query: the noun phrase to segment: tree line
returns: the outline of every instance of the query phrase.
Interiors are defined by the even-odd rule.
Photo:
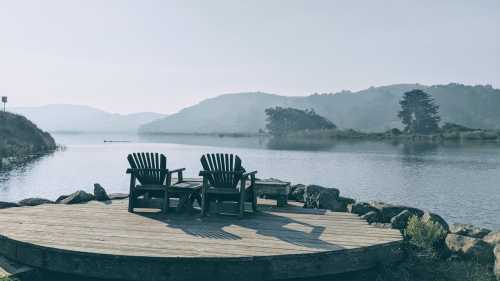
[[[398,116],[404,126],[404,132],[407,134],[432,134],[440,131],[439,123],[442,119],[439,115],[439,105],[437,105],[431,95],[421,90],[413,90],[405,93],[399,103],[401,107]],[[303,110],[294,108],[285,108],[279,107],[269,108],[265,110],[267,124],[266,128],[271,135],[276,136],[285,136],[287,133],[308,130],[335,129],[338,128],[334,123],[324,117],[319,115],[312,109]],[[445,125],[450,127],[450,124]]]

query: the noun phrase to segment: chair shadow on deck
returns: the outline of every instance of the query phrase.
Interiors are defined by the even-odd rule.
[[[343,246],[320,239],[326,228],[320,225],[315,225],[306,221],[307,219],[298,220],[285,215],[288,213],[303,214],[305,213],[292,208],[271,213],[271,209],[265,209],[242,219],[233,216],[219,215],[215,215],[207,217],[202,217],[198,214],[192,212],[189,214],[179,214],[171,213],[167,214],[157,213],[148,213],[136,212],[135,214],[143,216],[163,223],[168,227],[182,230],[185,234],[201,238],[223,240],[240,240],[245,239],[238,234],[238,232],[248,233],[253,232],[257,235],[277,239],[283,242],[317,251],[340,250]],[[320,215],[325,213],[318,209],[317,212],[311,212],[310,216]]]

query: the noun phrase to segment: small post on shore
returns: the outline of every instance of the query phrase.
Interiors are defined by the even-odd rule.
[[[7,96],[2,96],[1,100],[3,104],[3,111],[5,114],[6,108],[5,110],[6,104],[8,99]]]

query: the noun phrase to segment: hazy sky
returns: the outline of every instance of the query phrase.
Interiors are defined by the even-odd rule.
[[[411,82],[430,84],[454,82],[469,84],[489,84],[500,88],[500,1],[445,0],[343,1],[274,1],[270,0],[226,1],[110,1],[104,0],[88,1],[22,1],[0,0],[0,94],[9,96],[11,107],[54,103],[84,104],[115,112],[153,111],[171,113],[206,98],[229,92],[262,91],[288,95],[304,95],[316,92],[335,92],[343,89],[358,90],[371,86]]]

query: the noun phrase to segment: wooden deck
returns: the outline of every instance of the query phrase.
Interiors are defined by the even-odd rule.
[[[127,200],[115,200],[107,204],[98,202],[75,205],[46,205],[6,209],[0,210],[0,254],[24,264],[54,271],[95,277],[137,280],[268,280],[309,277],[333,274],[370,268],[379,263],[395,262],[402,257],[401,243],[402,237],[397,230],[375,228],[353,214],[299,208],[293,205],[279,209],[271,206],[266,200],[259,201],[259,212],[240,219],[234,217],[213,215],[202,219],[196,214],[171,214],[165,215],[150,211],[127,213]]]

